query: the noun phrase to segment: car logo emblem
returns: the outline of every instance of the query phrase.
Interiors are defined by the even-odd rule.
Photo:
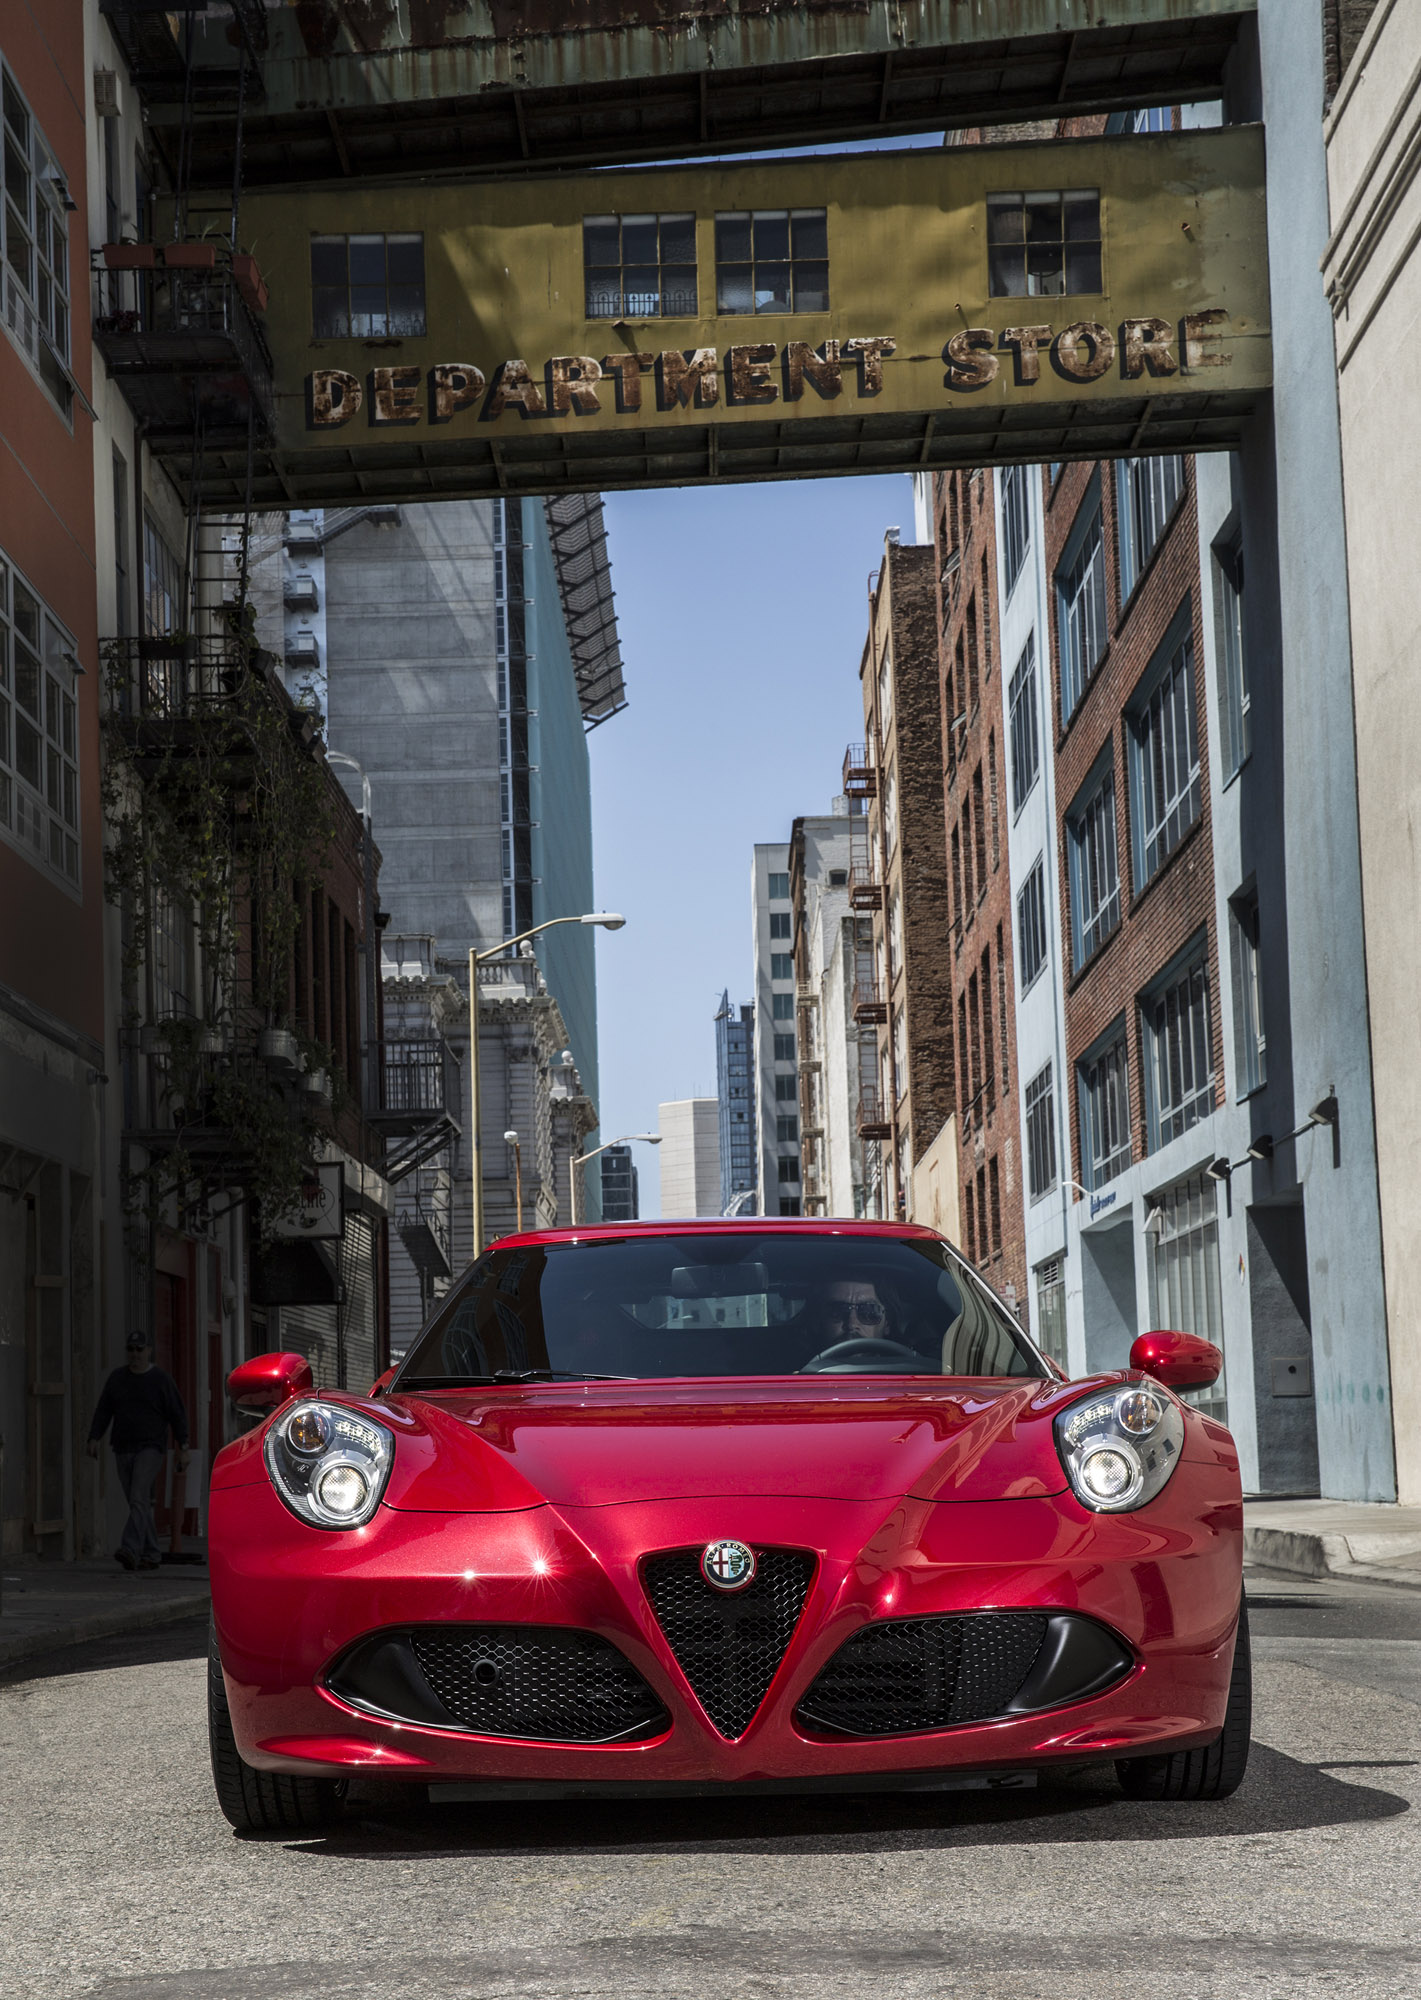
[[[756,1557],[748,1546],[736,1540],[719,1540],[709,1543],[703,1550],[700,1561],[701,1573],[708,1584],[722,1592],[734,1592],[746,1588],[754,1579],[757,1567]]]

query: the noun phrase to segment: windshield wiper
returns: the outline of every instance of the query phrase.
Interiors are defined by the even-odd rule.
[[[494,1380],[500,1383],[524,1383],[542,1381],[571,1380],[600,1381],[634,1381],[641,1378],[627,1375],[599,1373],[591,1371],[542,1368],[521,1369],[504,1369],[495,1371]]]

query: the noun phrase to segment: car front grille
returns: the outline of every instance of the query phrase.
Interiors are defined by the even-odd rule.
[[[409,1721],[522,1740],[595,1743],[632,1740],[658,1733],[670,1721],[659,1699],[617,1647],[599,1635],[570,1629],[521,1625],[424,1625],[384,1634],[357,1647],[329,1679],[333,1691],[356,1704]]]
[[[649,1556],[642,1567],[645,1587],[659,1624],[684,1675],[719,1734],[733,1741],[744,1733],[764,1699],[800,1617],[816,1562],[808,1552],[786,1549],[756,1550],[757,1572],[750,1586],[733,1593],[716,1590],[702,1577],[698,1548]]]
[[[857,1736],[876,1736],[939,1729],[1002,1715],[1024,1684],[1047,1632],[1047,1617],[1029,1613],[979,1613],[877,1622],[855,1632],[822,1669],[798,1705],[795,1719],[810,1728]]]

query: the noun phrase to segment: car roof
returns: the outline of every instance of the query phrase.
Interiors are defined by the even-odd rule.
[[[699,1234],[720,1235],[768,1234],[850,1236],[892,1240],[946,1242],[938,1232],[911,1222],[870,1221],[851,1218],[783,1218],[779,1217],[695,1218],[662,1218],[632,1221],[592,1223],[499,1236],[488,1248],[618,1239],[641,1234],[652,1236]]]

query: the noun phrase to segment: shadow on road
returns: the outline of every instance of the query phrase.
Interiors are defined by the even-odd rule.
[[[507,1857],[530,1853],[725,1851],[749,1853],[898,1851],[997,1845],[1244,1837],[1390,1819],[1411,1810],[1407,1799],[1366,1784],[1348,1781],[1255,1743],[1245,1784],[1233,1798],[1221,1802],[1163,1805],[1125,1800],[1108,1772],[1085,1773],[1021,1794],[872,1794],[832,1797],[569,1802],[427,1806],[388,1800],[348,1806],[346,1819],[318,1839],[289,1844],[310,1855],[338,1857],[461,1856]]]
[[[208,1615],[204,1612],[193,1618],[150,1630],[85,1642],[30,1657],[0,1669],[0,1688],[38,1680],[188,1659],[207,1659]]]

